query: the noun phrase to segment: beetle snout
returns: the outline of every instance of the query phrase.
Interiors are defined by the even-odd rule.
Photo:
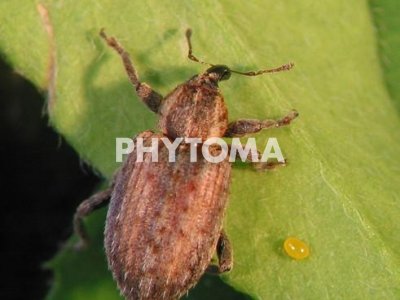
[[[211,67],[205,72],[207,73],[211,76],[209,77],[213,77],[218,81],[227,80],[229,79],[231,75],[231,71],[229,67],[225,65],[216,65]]]

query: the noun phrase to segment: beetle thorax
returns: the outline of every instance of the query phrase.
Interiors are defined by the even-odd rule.
[[[162,132],[170,138],[183,137],[187,137],[200,138],[204,140],[210,137],[222,137],[227,129],[228,121],[227,109],[222,96],[219,92],[217,82],[206,73],[194,77],[185,83],[179,86],[164,98],[160,113],[160,117],[159,126]]]

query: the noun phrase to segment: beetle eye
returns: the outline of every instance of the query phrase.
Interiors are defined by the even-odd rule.
[[[231,74],[231,73],[227,68],[223,73],[220,80],[228,80],[230,78]]]

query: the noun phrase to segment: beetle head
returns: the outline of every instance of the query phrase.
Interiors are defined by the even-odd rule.
[[[231,75],[231,71],[229,67],[225,65],[214,65],[212,66],[206,70],[206,72],[209,76],[217,81],[229,80],[227,79],[229,79]]]

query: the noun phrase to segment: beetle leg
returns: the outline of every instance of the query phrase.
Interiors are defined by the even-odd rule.
[[[250,151],[249,154],[247,157],[246,161],[251,163],[254,169],[258,171],[271,170],[279,166],[286,166],[287,162],[287,159],[286,159],[282,162],[278,161],[274,161],[270,162],[269,161],[265,162],[259,161],[253,161],[252,158]],[[262,155],[261,154],[257,149],[257,152],[258,160],[261,160]]]
[[[159,109],[161,102],[163,98],[160,94],[154,91],[148,84],[140,82],[138,75],[129,56],[129,55],[114,37],[108,37],[102,28],[100,32],[100,36],[106,41],[108,45],[114,49],[120,56],[123,62],[126,71],[129,78],[131,82],[134,86],[138,96],[152,111],[157,113]]]
[[[272,120],[268,119],[266,120],[244,119],[235,121],[230,123],[227,130],[224,135],[224,137],[239,137],[258,132],[264,129],[281,127],[290,124],[292,120],[293,120],[298,116],[298,112],[296,110],[292,110],[289,114],[278,120]]]
[[[222,230],[219,239],[217,243],[217,251],[218,261],[218,266],[212,264],[207,268],[206,272],[213,275],[217,275],[231,270],[233,266],[233,256],[231,244],[224,230]]]
[[[102,207],[106,205],[111,196],[113,188],[111,187],[103,191],[99,192],[82,202],[78,207],[75,213],[73,221],[74,231],[78,236],[79,240],[75,246],[76,249],[79,250],[87,246],[88,242],[89,242],[89,238],[83,223],[83,218],[88,215],[95,210]]]
[[[281,162],[277,161],[269,162],[252,162],[253,168],[258,171],[262,171],[275,169],[277,167],[282,166],[286,166],[287,164],[287,159],[284,160],[286,161]]]
[[[257,149],[257,155],[258,161],[253,161],[252,153],[250,151],[248,154],[245,160],[245,162],[251,163],[254,169],[258,171],[272,170],[273,169],[279,166],[286,166],[287,162],[287,158],[286,160],[282,162],[276,161],[269,162],[271,161],[264,162],[260,161],[262,156],[260,152]],[[242,159],[239,154],[240,153],[236,152],[236,159]],[[231,150],[231,145],[228,145],[229,149],[229,153]]]
[[[227,235],[224,230],[221,230],[220,236],[217,245],[217,254],[219,261],[219,269],[220,273],[227,272],[231,270],[233,266],[233,256],[232,247]]]

